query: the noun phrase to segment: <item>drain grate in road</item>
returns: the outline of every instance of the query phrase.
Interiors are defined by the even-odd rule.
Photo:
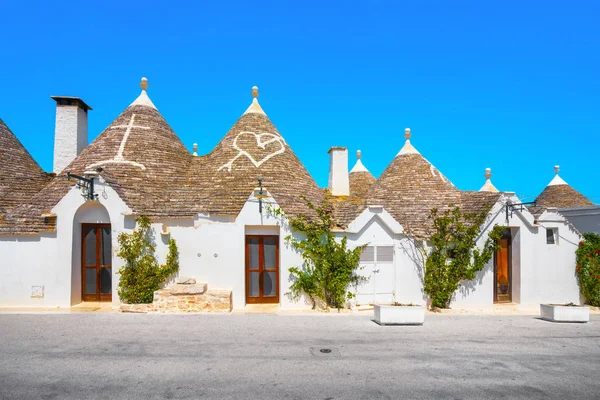
[[[341,356],[339,349],[332,347],[325,347],[318,346],[316,347],[310,347],[310,352],[313,356],[320,357],[337,357]]]

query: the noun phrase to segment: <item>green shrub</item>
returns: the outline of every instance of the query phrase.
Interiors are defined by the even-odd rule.
[[[125,264],[118,272],[120,276],[118,291],[119,296],[122,301],[129,304],[142,303],[152,303],[154,291],[158,290],[165,281],[179,270],[178,251],[175,239],[170,239],[168,245],[169,249],[165,265],[160,265],[155,257],[155,250],[150,220],[145,216],[140,216],[136,221],[138,227],[130,234],[122,233],[118,236],[119,250],[117,256],[125,260]]]
[[[592,233],[583,234],[584,238],[579,244],[576,254],[576,273],[580,288],[580,292],[585,298],[588,304],[593,306],[600,307],[600,236]]]
[[[475,279],[477,272],[482,270],[498,248],[497,243],[506,227],[495,226],[490,232],[482,249],[478,249],[476,243],[481,231],[481,226],[487,214],[463,214],[457,206],[440,214],[437,209],[432,209],[429,216],[433,221],[434,230],[431,238],[432,250],[425,262],[424,291],[430,298],[432,309],[439,308],[448,308],[454,294],[461,284],[460,282]]]
[[[331,230],[334,223],[332,205],[326,199],[319,207],[306,200],[309,208],[315,212],[317,218],[309,218],[303,215],[288,218],[288,223],[293,230],[304,234],[306,238],[297,238],[290,235],[286,237],[286,241],[295,249],[300,252],[304,261],[304,268],[296,267],[288,268],[294,282],[290,285],[290,293],[293,299],[298,300],[303,293],[312,301],[313,310],[316,306],[318,300],[322,300],[328,307],[343,308],[347,300],[355,295],[348,289],[353,285],[357,285],[366,279],[357,274],[361,252],[364,245],[350,250],[347,246],[347,238],[345,237],[338,241]],[[277,215],[282,216],[281,209],[272,211]]]

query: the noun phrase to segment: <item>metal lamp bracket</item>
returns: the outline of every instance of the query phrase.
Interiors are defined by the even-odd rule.
[[[84,197],[90,200],[95,200],[96,196],[94,192],[94,182],[93,178],[88,178],[67,172],[67,178],[69,181],[72,177],[78,180],[78,184],[77,185],[79,188],[84,187]],[[81,184],[82,181],[85,184]]]
[[[533,202],[527,202],[523,203],[506,204],[505,208],[506,212],[506,218],[508,222],[510,216],[511,218],[513,213],[515,211],[523,212],[526,208],[526,206],[530,205],[534,205],[537,203]]]

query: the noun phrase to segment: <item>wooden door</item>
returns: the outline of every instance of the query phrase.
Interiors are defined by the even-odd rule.
[[[108,302],[112,301],[112,261],[111,229],[110,224],[82,224],[82,258],[81,262],[82,270],[82,301],[104,301]]]
[[[499,241],[500,249],[496,252],[495,257],[494,292],[494,301],[498,303],[507,302],[512,302],[512,287],[511,283],[512,279],[512,272],[510,256],[510,236],[504,235]]]
[[[246,303],[279,303],[279,236],[273,235],[247,235],[246,241]]]

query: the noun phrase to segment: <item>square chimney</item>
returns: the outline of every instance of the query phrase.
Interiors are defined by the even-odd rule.
[[[54,149],[53,172],[59,174],[75,159],[88,144],[88,111],[93,109],[78,97],[62,96],[51,96],[52,99],[56,101],[56,119]]]

